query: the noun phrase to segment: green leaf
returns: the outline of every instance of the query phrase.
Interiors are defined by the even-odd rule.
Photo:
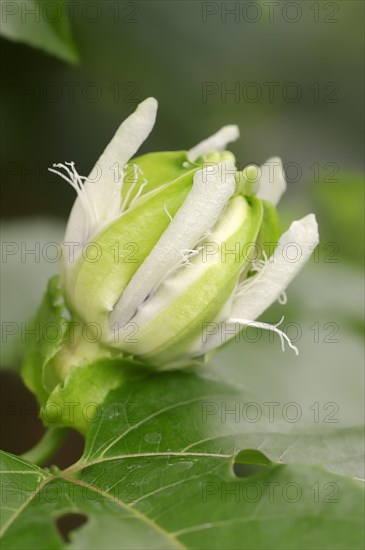
[[[51,3],[40,0],[19,0],[10,2],[3,2],[2,13],[1,35],[10,40],[17,42],[21,42],[40,49],[65,61],[74,64],[79,60],[76,48],[71,33],[68,18],[68,13],[64,2],[57,0]]]
[[[325,470],[323,466],[293,463],[305,460],[311,444],[307,439],[300,450],[289,452],[293,441],[288,438],[277,443],[274,431],[259,434],[257,426],[235,421],[233,414],[222,415],[222,411],[230,411],[235,402],[250,398],[222,384],[193,374],[176,372],[154,375],[148,378],[131,381],[112,391],[105,400],[98,419],[88,430],[83,457],[74,465],[55,476],[5,452],[3,469],[4,505],[3,548],[114,548],[156,548],[329,549],[363,549],[363,489],[360,482]],[[86,515],[87,523],[69,534],[70,543],[65,547],[55,527],[55,520],[70,512]],[[261,463],[262,467],[251,476],[237,468],[234,463],[245,464]],[[284,449],[292,464],[276,464],[264,459],[266,454],[272,460]],[[271,443],[264,443],[269,436]]]
[[[238,464],[250,465],[248,464],[262,465],[266,465],[270,464],[270,461],[264,454],[257,450],[253,449],[245,449],[247,450],[240,451],[237,455],[235,459],[236,466]]]

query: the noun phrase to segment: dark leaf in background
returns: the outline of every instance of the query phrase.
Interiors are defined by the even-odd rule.
[[[77,63],[79,60],[78,54],[72,36],[68,18],[64,3],[59,0],[52,2],[46,2],[43,0],[21,0],[9,2],[5,0],[2,4],[2,20],[0,30],[0,35],[10,40],[17,42],[21,42],[33,47],[38,48],[67,62],[73,64]]]

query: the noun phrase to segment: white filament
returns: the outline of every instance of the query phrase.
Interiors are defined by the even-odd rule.
[[[283,316],[278,323],[274,325],[267,323],[237,318],[232,318],[228,319],[227,323],[238,323],[244,326],[250,326],[256,328],[260,328],[266,330],[272,331],[279,335],[281,342],[282,347],[282,351],[285,351],[285,341],[289,346],[295,353],[297,356],[299,353],[298,348],[292,344],[289,338],[286,333],[277,328],[283,321],[284,317]]]

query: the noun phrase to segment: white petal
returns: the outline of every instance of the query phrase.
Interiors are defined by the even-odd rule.
[[[202,141],[194,147],[188,151],[188,157],[189,161],[193,162],[199,157],[210,152],[215,151],[221,151],[225,149],[227,144],[232,142],[238,139],[240,134],[238,126],[234,125],[229,125],[223,127],[217,132],[208,138]]]
[[[76,200],[70,215],[66,231],[65,242],[79,243],[82,245],[90,240],[93,234],[104,224],[120,214],[121,190],[124,166],[137,151],[150,133],[155,123],[157,108],[157,101],[153,98],[146,98],[137,108],[120,126],[112,139],[98,160],[89,176],[90,181],[84,182],[84,193],[87,197],[88,202],[92,207],[92,213],[87,213],[79,197]]]
[[[226,161],[214,166],[210,166],[195,173],[193,186],[186,199],[157,243],[130,281],[121,297],[115,306],[110,316],[111,323],[118,322],[121,327],[134,315],[137,309],[150,293],[163,279],[165,274],[175,266],[181,259],[181,251],[193,248],[206,232],[214,226],[227,202],[235,190],[234,163]]]
[[[286,189],[286,183],[281,159],[277,157],[274,157],[267,160],[261,167],[261,171],[257,196],[262,199],[268,201],[274,205],[278,203],[282,195]]]
[[[310,214],[300,220],[293,222],[288,231],[283,234],[274,253],[258,275],[256,280],[247,280],[247,291],[242,286],[242,291],[233,301],[230,319],[248,319],[253,321],[275,302],[307,261],[319,240],[318,227],[314,214]],[[226,340],[233,337],[235,330],[239,332],[239,327],[229,321],[219,326],[216,333],[209,336],[199,352],[205,353],[223,343],[222,336],[227,335]]]
[[[271,304],[276,301],[309,258],[319,240],[317,223],[314,214],[310,214],[301,219],[292,223],[288,231],[283,234],[275,251],[263,269],[264,271],[255,283],[250,284],[247,291],[241,293],[233,303],[231,317],[238,316],[253,320],[260,316]]]

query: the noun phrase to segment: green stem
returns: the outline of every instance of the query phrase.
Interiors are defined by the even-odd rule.
[[[46,431],[42,438],[33,448],[21,455],[21,458],[31,462],[40,466],[50,458],[51,458],[58,449],[63,442],[65,438],[69,431],[68,428],[63,428],[59,429],[50,429]]]

